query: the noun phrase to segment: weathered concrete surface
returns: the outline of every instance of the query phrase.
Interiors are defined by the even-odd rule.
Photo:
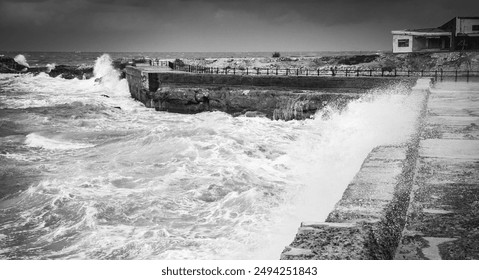
[[[292,76],[250,76],[206,74],[197,74],[174,71],[156,67],[126,67],[126,75],[132,97],[157,110],[179,113],[197,113],[205,111],[221,111],[236,115],[260,115],[275,119],[291,120],[308,118],[327,104],[333,103],[340,107],[346,105],[352,98],[358,98],[360,94],[373,88],[385,87],[398,82],[410,87],[414,84],[415,79],[334,77]]]
[[[420,143],[418,167],[407,217],[407,222],[400,245],[395,255],[395,259],[479,259],[479,101],[479,83],[438,83],[430,96],[426,124]]]
[[[344,193],[342,198],[337,204],[324,223],[307,222],[302,224],[294,240],[282,253],[281,259],[392,259],[400,240],[402,230],[404,226],[411,188],[413,183],[413,176],[418,153],[419,133],[425,111],[429,87],[417,88],[410,93],[419,99],[417,111],[416,131],[406,143],[394,146],[380,146],[373,149],[363,163],[362,167]]]

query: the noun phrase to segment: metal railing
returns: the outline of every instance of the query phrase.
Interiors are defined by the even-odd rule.
[[[252,68],[238,67],[226,67],[222,68],[216,67],[208,67],[197,65],[192,65],[184,64],[180,65],[170,62],[169,65],[173,70],[186,72],[203,74],[234,75],[245,75],[256,76],[261,75],[284,76],[327,76],[350,77],[430,77],[435,79],[435,81],[454,80],[454,81],[465,80],[468,82],[473,79],[479,80],[479,71],[457,70],[445,70],[441,69],[433,70],[418,70],[388,69],[371,69],[337,68],[333,67],[328,69],[322,68],[312,69],[308,68],[262,68],[256,67]]]

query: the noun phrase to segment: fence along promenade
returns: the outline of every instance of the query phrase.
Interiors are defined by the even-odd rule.
[[[348,69],[332,67],[328,69],[320,68],[315,69],[303,68],[262,68],[226,67],[222,68],[183,64],[180,65],[169,61],[168,65],[172,70],[181,71],[192,73],[205,74],[232,75],[265,75],[288,76],[327,76],[350,77],[428,77],[432,78],[436,81],[452,80],[456,81],[469,81],[475,80],[479,81],[479,71],[459,70],[445,70],[441,69],[433,70],[412,70],[377,68],[379,69]]]

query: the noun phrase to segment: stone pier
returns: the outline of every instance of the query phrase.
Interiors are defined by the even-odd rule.
[[[126,67],[126,76],[132,97],[142,102],[148,107],[161,111],[180,113],[197,113],[207,111],[221,111],[234,115],[259,116],[265,116],[272,119],[280,119],[285,120],[309,118],[324,106],[333,104],[339,107],[346,105],[350,100],[356,98],[371,89],[385,87],[398,83],[402,83],[406,86],[411,87],[417,79],[411,78],[381,77],[340,77],[306,76],[246,75],[204,74],[173,71],[166,67],[158,67],[145,66],[141,67]]]

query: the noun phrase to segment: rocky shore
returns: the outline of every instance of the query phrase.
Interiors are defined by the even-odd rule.
[[[89,65],[51,65],[30,67],[26,62],[17,62],[14,58],[2,56],[0,56],[0,73],[8,73],[13,74],[30,73],[37,74],[42,73],[46,73],[52,77],[59,77],[66,79],[89,79],[93,77],[93,66]],[[144,59],[138,60],[118,59],[113,61],[113,67],[120,71],[122,78],[124,78],[124,70],[127,65],[134,65],[138,62],[145,62]]]

